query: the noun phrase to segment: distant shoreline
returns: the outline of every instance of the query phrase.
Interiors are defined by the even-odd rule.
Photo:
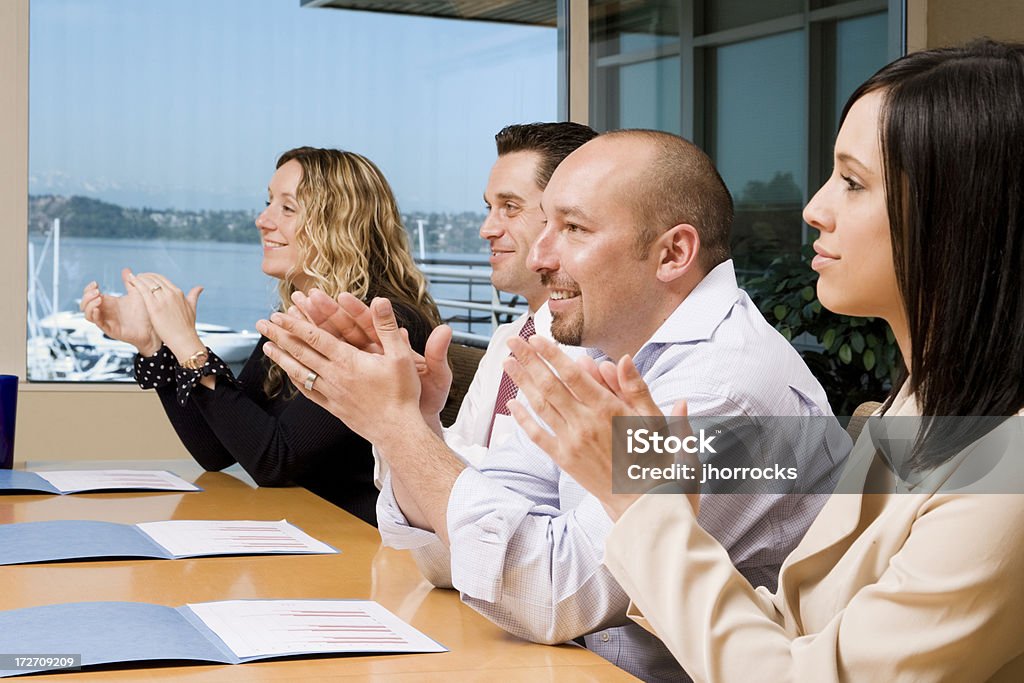
[[[85,196],[29,195],[29,235],[48,236],[55,219],[61,219],[61,237],[97,239],[130,239],[139,241],[168,240],[183,242],[246,244],[259,244],[259,235],[253,224],[259,210],[191,210],[131,208]],[[418,225],[423,223],[425,249],[436,258],[487,255],[486,242],[479,238],[479,227],[485,218],[485,214],[467,211],[462,213],[418,212],[402,214],[412,246],[418,246]]]

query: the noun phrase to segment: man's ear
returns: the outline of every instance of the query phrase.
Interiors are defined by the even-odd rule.
[[[699,235],[695,227],[689,224],[678,224],[661,235],[656,241],[654,247],[659,252],[659,261],[657,273],[658,279],[663,282],[672,282],[697,267],[701,244]]]

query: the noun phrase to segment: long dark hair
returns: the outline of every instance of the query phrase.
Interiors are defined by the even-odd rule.
[[[911,340],[910,374],[905,365],[885,408],[907,381],[925,418],[912,465],[918,470],[940,464],[994,426],[992,420],[935,420],[941,416],[1010,416],[1024,407],[1024,119],[1024,45],[981,40],[962,47],[929,50],[910,54],[884,67],[854,92],[844,108],[843,120],[856,100],[872,91],[883,91],[880,131],[887,204],[896,277],[904,301]]]

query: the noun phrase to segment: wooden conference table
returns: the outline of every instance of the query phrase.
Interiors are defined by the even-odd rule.
[[[266,598],[289,599],[373,599],[451,650],[447,653],[418,655],[317,657],[231,665],[184,665],[135,663],[112,668],[29,677],[25,680],[103,680],[246,681],[364,679],[411,680],[590,681],[636,680],[586,649],[571,645],[543,646],[510,636],[461,603],[455,591],[431,590],[407,553],[382,548],[377,530],[301,488],[256,488],[244,472],[205,473],[191,461],[175,461],[27,463],[27,470],[105,468],[168,469],[205,489],[198,493],[138,493],[0,496],[0,523],[77,519],[132,523],[173,519],[287,519],[315,537],[341,550],[339,555],[219,557],[175,560],[122,560],[0,566],[0,610],[81,601],[139,601],[174,606],[216,600]]]

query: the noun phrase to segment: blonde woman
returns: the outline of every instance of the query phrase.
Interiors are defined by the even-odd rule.
[[[121,297],[101,294],[95,281],[85,288],[80,308],[108,335],[137,346],[136,378],[142,388],[155,388],[176,432],[196,461],[208,470],[219,470],[237,462],[262,486],[302,485],[368,522],[375,525],[372,447],[334,417],[298,393],[285,374],[263,356],[263,337],[237,378],[200,340],[195,329],[196,308],[201,286],[185,294],[160,273],[133,274],[126,269],[123,273],[129,292]],[[352,152],[302,147],[283,153],[269,185],[267,207],[256,220],[263,242],[263,272],[279,279],[280,309],[288,309],[292,293],[315,287],[332,296],[347,291],[366,301],[379,296],[391,299],[414,347],[421,351],[431,329],[438,323],[438,315],[421,272],[415,267],[393,193],[379,169],[368,159]],[[316,383],[312,373],[305,383]]]

